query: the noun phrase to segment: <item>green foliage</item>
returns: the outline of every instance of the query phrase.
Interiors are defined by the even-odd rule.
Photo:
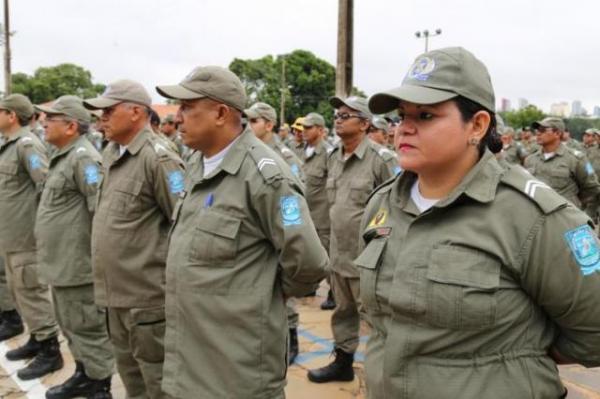
[[[539,109],[534,105],[529,105],[524,108],[517,111],[499,112],[504,121],[506,125],[517,129],[526,127],[530,127],[533,122],[538,121],[544,118],[545,114]]]
[[[33,77],[23,73],[18,73],[12,74],[12,89],[14,93],[21,93],[29,97],[34,104],[44,103],[55,99],[60,96],[68,94],[77,95],[83,98],[93,97],[104,91],[106,85],[93,83],[91,73],[85,69],[74,64],[65,63],[52,67],[40,67],[35,71]]]
[[[571,136],[580,140],[582,136],[586,129],[591,128],[595,128],[600,129],[600,119],[576,118],[572,118],[568,119],[564,119],[565,123],[567,129],[571,132]]]
[[[239,76],[246,88],[249,99],[249,105],[258,101],[265,102],[273,106],[280,116],[282,64],[285,58],[286,85],[284,89],[285,101],[285,118],[288,123],[292,122],[298,117],[303,116],[310,112],[317,112],[323,115],[328,125],[332,125],[333,117],[333,108],[329,105],[328,100],[335,92],[335,68],[327,62],[317,57],[311,52],[303,50],[296,50],[291,53],[275,57],[268,55],[259,59],[250,60],[234,59],[229,66],[230,70]],[[352,94],[365,94],[354,88]]]

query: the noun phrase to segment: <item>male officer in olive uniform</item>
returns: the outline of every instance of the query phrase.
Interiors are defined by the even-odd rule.
[[[591,214],[595,213],[594,207],[600,193],[600,185],[593,167],[583,152],[569,148],[560,141],[565,128],[563,120],[555,117],[549,117],[533,124],[534,128],[538,130],[537,139],[542,148],[526,158],[524,165],[530,173],[548,185],[575,205]]]
[[[46,141],[58,148],[50,161],[48,176],[38,210],[35,230],[41,274],[51,287],[55,313],[60,326],[67,339],[76,364],[75,374],[64,383],[47,390],[46,399],[58,399],[82,396],[99,399],[110,397],[110,384],[114,361],[107,332],[105,310],[94,303],[91,257],[91,230],[97,187],[101,180],[100,166],[101,156],[86,137],[91,118],[79,97],[66,95],[59,98],[50,106],[36,106],[38,110],[47,114],[44,123]]]
[[[28,126],[34,112],[33,106],[27,97],[20,94],[13,94],[0,101],[0,130],[7,140],[0,149],[0,239],[0,251],[4,258],[9,289],[31,335],[30,341],[20,348],[7,352],[7,358],[35,358],[25,367],[17,372],[20,379],[33,379],[62,368],[63,362],[57,338],[58,328],[52,307],[48,286],[39,277],[36,242],[34,236],[35,219],[40,195],[48,170],[46,149],[37,136],[30,131]]]
[[[303,156],[305,144],[303,140],[302,131],[303,133],[303,117],[298,117],[295,121],[292,127],[291,125],[293,138],[292,143],[291,150],[295,153],[297,157],[302,158]]]
[[[514,136],[515,132],[511,127],[507,127],[503,129],[501,135],[501,139],[503,146],[502,151],[500,154],[500,158],[511,164],[517,164],[521,165],[528,154],[523,146],[518,142],[514,140]]]
[[[111,142],[103,153],[103,178],[97,194],[98,200],[92,230],[92,253],[96,304],[108,307],[108,325],[118,370],[129,398],[164,398],[161,387],[164,352],[163,343],[165,327],[164,290],[167,241],[171,215],[178,195],[183,191],[183,168],[181,159],[163,144],[149,128],[148,119],[151,98],[142,85],[130,80],[119,80],[109,85],[101,96],[83,101],[86,108],[103,110],[102,118],[106,136]]]
[[[598,145],[596,138],[598,134],[597,133],[596,129],[588,129],[584,132],[583,137],[584,151],[589,161],[592,165],[597,176],[600,176],[600,148]]]
[[[583,151],[584,148],[582,143],[572,137],[570,131],[569,131],[565,128],[562,135],[561,140],[563,144],[572,149],[578,150],[579,151]]]
[[[177,148],[177,151],[181,158],[185,160],[189,154],[189,149],[184,145],[178,132],[174,114],[168,114],[162,121],[160,126],[160,130],[164,136],[165,136],[175,144]]]
[[[536,137],[534,136],[530,127],[526,127],[522,129],[521,138],[521,143],[525,149],[528,154],[532,154],[540,148],[540,147],[536,140]]]
[[[360,222],[368,196],[377,186],[400,172],[395,155],[389,150],[369,140],[366,133],[370,125],[371,114],[368,109],[366,99],[359,97],[350,97],[345,99],[334,97],[329,101],[336,110],[336,131],[342,143],[332,151],[328,158],[328,177],[326,185],[330,207],[331,235],[330,243],[331,273],[330,277],[336,304],[331,321],[334,338],[335,352],[335,360],[325,367],[308,371],[308,377],[312,382],[351,381],[354,377],[352,365],[355,352],[358,346],[360,322],[359,311],[359,286],[358,271],[353,263],[357,255]]]
[[[256,136],[279,155],[290,167],[292,174],[298,178],[303,185],[305,178],[302,168],[303,162],[287,146],[283,145],[280,139],[272,130],[277,122],[277,118],[275,109],[267,103],[257,102],[244,111],[248,119],[250,127]],[[288,361],[291,365],[297,356],[299,351],[297,329],[299,322],[299,316],[294,298],[289,298],[286,303],[288,319],[290,348]]]
[[[303,170],[306,177],[305,188],[306,198],[310,212],[322,244],[325,249],[329,252],[330,240],[330,231],[329,206],[326,189],[325,189],[327,177],[327,163],[328,153],[332,150],[325,141],[323,131],[325,127],[325,121],[322,115],[312,112],[305,116],[303,120],[303,140],[306,144],[303,162],[304,160]],[[333,298],[333,294],[330,287],[327,298],[321,305],[322,310],[330,310],[335,308],[335,302]]]
[[[176,398],[284,399],[286,364],[286,327],[285,298],[304,295],[314,290],[324,276],[328,258],[315,230],[300,185],[287,164],[272,150],[241,124],[246,100],[245,90],[239,78],[225,68],[209,66],[196,68],[178,85],[156,87],[161,95],[182,101],[178,119],[181,123],[184,143],[202,154],[190,168],[185,189],[174,213],[175,224],[171,233],[167,269],[167,325],[163,389]]]
[[[382,146],[387,147],[388,143],[388,134],[389,126],[387,121],[382,117],[377,116],[372,119],[370,127],[368,131],[368,137],[374,142]]]

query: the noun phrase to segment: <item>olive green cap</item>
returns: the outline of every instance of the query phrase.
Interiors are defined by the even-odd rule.
[[[150,96],[144,87],[138,82],[132,80],[123,79],[114,82],[108,85],[103,93],[98,97],[90,99],[85,99],[83,102],[84,106],[89,109],[101,109],[108,108],[120,103],[127,102],[134,103],[150,107],[152,103]]]
[[[565,130],[565,126],[564,122],[561,118],[555,117],[547,117],[540,121],[532,123],[532,127],[535,129],[539,129],[539,127],[550,128],[554,128],[560,131],[564,131]]]
[[[359,112],[360,116],[361,116],[369,120],[372,116],[368,106],[367,99],[362,97],[352,96],[347,98],[343,98],[335,96],[330,98],[329,102],[335,109],[339,109],[340,107],[344,105],[354,110]]]
[[[593,128],[589,128],[584,131],[584,134],[589,134],[591,135],[596,134],[596,129]]]
[[[371,125],[377,129],[385,131],[387,133],[389,130],[389,126],[388,122],[385,118],[377,116],[372,118]]]
[[[20,118],[28,119],[32,117],[34,113],[34,108],[29,98],[21,94],[12,94],[0,100],[0,108],[5,110],[12,111]]]
[[[55,100],[50,106],[36,105],[36,109],[49,115],[64,115],[68,117],[82,122],[89,123],[91,122],[91,115],[85,108],[83,105],[83,100],[77,96],[69,95],[64,95]]]
[[[165,116],[162,122],[163,123],[174,123],[175,121],[175,115],[173,114],[169,114]]]
[[[257,102],[250,107],[244,111],[248,118],[262,118],[268,121],[275,123],[277,122],[277,117],[275,109],[270,105],[266,103],[262,102]]]
[[[189,100],[205,98],[209,98],[233,107],[242,112],[245,108],[247,99],[244,87],[237,75],[225,68],[217,66],[195,67],[178,85],[164,85],[155,87],[159,94],[167,98],[182,100]]]
[[[406,101],[417,104],[434,104],[449,100],[458,96],[462,96],[478,104],[491,111],[495,111],[495,98],[490,76],[484,64],[468,51],[461,47],[452,47],[431,51],[418,56],[399,87],[375,94],[369,99],[369,108],[373,113],[382,114],[397,109],[400,100]]]
[[[318,113],[314,112],[311,112],[304,117],[304,121],[302,123],[303,126],[306,127],[318,126],[325,127],[325,121],[323,117],[323,116]]]

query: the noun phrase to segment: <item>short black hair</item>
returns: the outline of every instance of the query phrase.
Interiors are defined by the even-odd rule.
[[[148,108],[148,112],[150,117],[150,124],[153,125],[160,125],[160,118],[157,112],[154,110],[150,108]]]
[[[494,112],[475,102],[462,96],[459,96],[453,99],[459,110],[462,119],[465,123],[471,120],[478,111],[487,111],[490,115],[490,124],[484,136],[479,145],[480,157],[487,146],[493,154],[499,153],[502,149],[502,144],[499,133],[497,133],[495,112]]]

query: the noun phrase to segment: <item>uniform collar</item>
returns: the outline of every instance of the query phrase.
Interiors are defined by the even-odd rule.
[[[482,203],[489,203],[495,198],[497,187],[504,172],[504,170],[497,161],[495,157],[490,151],[486,150],[479,161],[467,174],[460,183],[448,196],[437,203],[434,208],[446,207],[457,201],[463,194],[476,201]],[[416,174],[407,171],[401,175],[398,180],[397,199],[400,207],[404,208],[410,197],[410,189],[417,177]]]
[[[132,141],[126,146],[127,150],[130,154],[135,155],[139,152],[145,143],[148,136],[155,133],[150,132],[150,127],[146,126],[138,132]]]
[[[27,134],[31,132],[28,126],[23,126],[12,135],[7,137],[5,136],[6,142],[5,140],[5,144],[7,144],[18,140],[23,137]]]
[[[225,156],[218,168],[229,174],[234,175],[239,171],[246,154],[247,150],[250,146],[250,142],[254,134],[249,127],[246,127],[242,133],[234,140],[236,140]]]
[[[80,136],[68,144],[64,147],[58,150],[53,154],[52,159],[53,160],[58,158],[70,152],[74,147],[80,145],[82,140],[88,140],[85,137],[80,135]]]
[[[314,148],[314,152],[309,156],[306,157],[306,159],[309,159],[316,156],[321,154],[324,152],[326,152],[326,148],[322,139],[317,143],[318,144],[312,148]],[[307,144],[304,148],[305,152],[307,147],[308,149],[308,146]]]
[[[353,155],[357,156],[358,158],[362,160],[368,147],[369,147],[370,140],[368,138],[366,134],[365,134],[362,140],[354,151],[350,156],[348,159]],[[343,143],[340,142],[339,146],[338,157],[340,160],[344,160],[343,147]]]

